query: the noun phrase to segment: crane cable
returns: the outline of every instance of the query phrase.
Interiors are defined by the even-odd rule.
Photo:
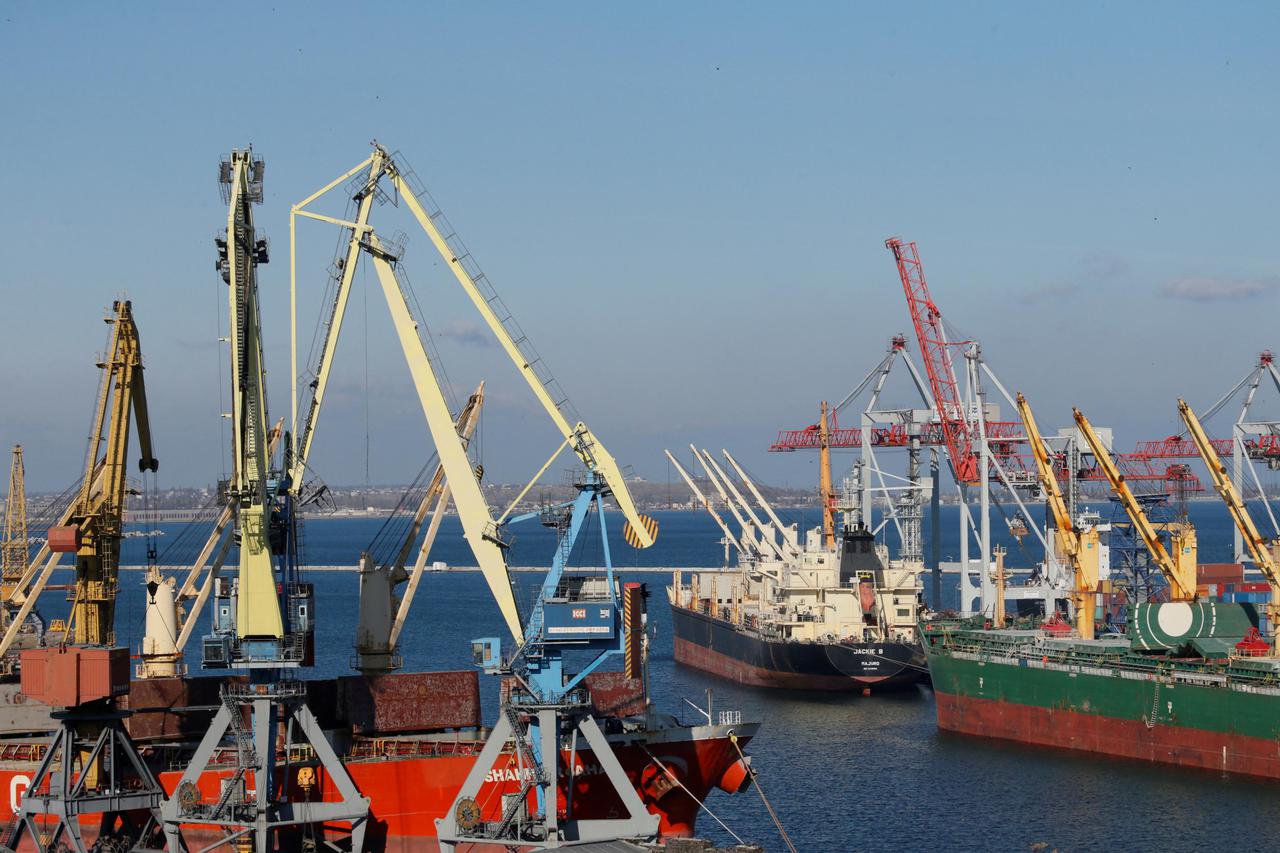
[[[730,731],[729,738],[731,743],[746,768],[767,811],[790,853],[797,853],[797,850],[772,806],[765,795],[758,781],[758,775],[746,758],[738,744],[737,734]]]
[[[665,777],[681,789],[692,798],[699,807],[709,815],[740,845],[745,845],[743,839],[739,836],[701,800],[688,789],[676,774],[672,771],[656,756],[651,752],[645,744],[639,743],[640,748],[649,756],[663,773]],[[794,848],[791,853],[795,853]]]

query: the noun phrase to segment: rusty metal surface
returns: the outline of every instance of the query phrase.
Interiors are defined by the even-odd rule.
[[[221,701],[219,692],[221,685],[233,680],[248,681],[246,676],[228,677],[168,678],[136,679],[131,683],[129,694],[120,704],[135,712],[124,722],[129,734],[135,741],[156,741],[200,738],[208,728]]]
[[[604,717],[621,717],[642,715],[645,710],[645,694],[643,680],[638,678],[630,679],[622,672],[599,672],[586,675],[585,683],[591,695],[594,714]]]
[[[338,707],[355,734],[400,734],[414,732],[479,727],[481,719],[478,671],[473,670],[415,673],[399,673],[376,676],[351,676],[338,679]]]
[[[83,648],[71,646],[30,649],[24,650],[21,655],[21,692],[32,700],[56,707],[71,707],[127,693],[129,686],[129,657],[127,648]]]

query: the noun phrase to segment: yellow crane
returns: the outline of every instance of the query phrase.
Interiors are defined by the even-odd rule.
[[[89,815],[103,815],[101,826],[114,826],[118,816],[125,828],[155,825],[164,791],[136,751],[111,703],[127,691],[128,648],[116,645],[114,623],[124,506],[128,491],[126,465],[132,421],[137,424],[141,471],[155,471],[159,467],[152,450],[139,335],[129,301],[117,300],[107,321],[111,328],[93,420],[83,478],[60,522],[48,530],[48,541],[24,576],[50,556],[38,584],[30,589],[3,642],[11,643],[13,629],[23,622],[61,553],[76,553],[73,601],[64,644],[27,650],[22,655],[22,691],[29,699],[62,709],[53,716],[56,727],[41,764],[30,779],[26,795],[14,806],[15,818],[0,842],[4,849],[28,849],[21,841],[30,833],[37,849],[47,849],[42,838],[65,839],[65,849],[85,851],[81,820]],[[135,849],[141,838],[120,838],[126,849]],[[109,679],[87,677],[88,673],[110,673]]]
[[[49,530],[49,549],[54,552],[74,552],[76,556],[74,595],[66,636],[77,645],[115,645],[114,620],[124,505],[127,491],[126,458],[131,426],[130,413],[137,422],[140,453],[139,470],[156,471],[159,465],[152,452],[139,334],[129,301],[116,301],[107,323],[112,326],[106,359],[97,366],[103,371],[82,484],[64,523]]]
[[[1095,628],[1096,595],[1099,579],[1099,535],[1095,527],[1079,530],[1070,515],[1067,503],[1057,479],[1048,449],[1038,428],[1031,409],[1024,396],[1020,392],[1017,396],[1017,404],[1033,453],[1039,477],[1056,530],[1055,549],[1069,560],[1074,572],[1073,599],[1076,627],[1082,639],[1093,639]],[[996,618],[1004,617],[998,611]]]
[[[7,599],[26,571],[29,555],[29,535],[27,522],[23,454],[22,445],[15,445],[12,452],[10,479],[5,508],[3,538],[0,542],[0,598]]]
[[[1183,399],[1178,398],[1179,413],[1214,482],[1215,489],[1224,501],[1256,564],[1270,586],[1271,602],[1267,608],[1268,621],[1272,635],[1271,640],[1273,652],[1280,650],[1280,570],[1274,549],[1277,543],[1264,537],[1252,519],[1242,496],[1228,475],[1225,467],[1193,410]]]
[[[595,477],[606,483],[624,518],[627,541],[643,549],[655,543],[657,524],[638,512],[619,464],[584,422],[570,420],[571,407],[529,340],[429,196],[416,190],[400,164],[383,146],[375,143],[372,155],[291,208],[291,246],[295,245],[298,217],[334,224],[348,230],[347,250],[339,260],[340,275],[307,401],[299,407],[296,322],[293,335],[295,424],[292,463],[288,478],[293,490],[301,489],[358,263],[363,253],[371,260],[407,360],[468,541],[512,636],[523,639],[524,633],[497,529],[511,510],[494,520],[457,435],[457,428],[418,332],[418,322],[409,310],[395,272],[398,261],[394,248],[383,242],[369,221],[374,198],[392,198],[405,205],[564,439],[513,503],[514,507],[567,447]],[[363,185],[355,192],[354,219],[344,221],[309,209],[317,200],[364,171]],[[291,251],[291,300],[296,312],[297,274],[295,253]]]
[[[1169,530],[1173,556],[1164,546],[1154,525],[1150,522],[1137,499],[1106,448],[1086,417],[1077,409],[1073,409],[1075,422],[1086,440],[1112,489],[1122,504],[1147,548],[1169,585],[1171,601],[1193,601],[1196,596],[1196,538],[1194,528],[1187,524],[1170,525]]]

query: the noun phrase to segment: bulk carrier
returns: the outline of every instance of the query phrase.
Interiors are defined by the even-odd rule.
[[[672,611],[675,661],[739,683],[753,686],[807,690],[872,692],[908,687],[928,678],[925,662],[915,626],[920,612],[922,562],[890,559],[886,548],[846,510],[845,524],[837,537],[831,503],[824,498],[824,525],[807,531],[802,544],[795,525],[784,525],[759,490],[728,452],[724,455],[769,521],[765,521],[710,454],[693,448],[708,478],[741,526],[736,537],[680,463],[668,452],[668,457],[694,495],[723,530],[726,550],[736,547],[737,566],[720,571],[693,572],[687,583],[678,571],[667,591]],[[829,456],[823,454],[824,495],[829,492]],[[847,504],[857,490],[847,489]]]
[[[984,627],[984,622],[930,621],[921,626],[935,693],[939,728],[953,732],[1134,759],[1280,779],[1280,659],[1253,655],[1267,653],[1267,644],[1256,642],[1258,617],[1250,604],[1172,602],[1130,606],[1129,635],[1086,640],[1043,627],[1009,630]]]
[[[952,732],[1153,762],[1280,779],[1280,658],[1277,654],[1280,576],[1275,544],[1262,537],[1215,446],[1188,405],[1180,400],[1178,409],[1188,433],[1265,581],[1263,594],[1247,590],[1237,601],[1235,591],[1199,581],[1194,530],[1184,521],[1165,526],[1171,547],[1166,547],[1159,528],[1152,523],[1087,418],[1075,411],[1076,423],[1168,586],[1159,592],[1173,601],[1128,604],[1124,635],[1113,632],[1095,638],[1099,597],[1098,531],[1078,524],[1067,512],[1048,451],[1024,397],[1017,398],[1051,514],[1057,521],[1056,548],[1074,570],[1073,626],[1054,613],[1039,624],[1006,628],[1002,576],[997,583],[994,609],[967,621],[937,620],[922,622],[921,631],[933,681],[939,727]],[[1245,600],[1257,594],[1267,599],[1261,619],[1256,604]]]

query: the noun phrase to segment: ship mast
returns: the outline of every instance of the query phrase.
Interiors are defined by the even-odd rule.
[[[820,495],[822,503],[824,544],[827,549],[834,548],[835,542],[834,511],[835,497],[832,484],[830,442],[830,434],[828,420],[829,404],[824,400],[821,404],[821,414],[819,426],[820,474]]]

